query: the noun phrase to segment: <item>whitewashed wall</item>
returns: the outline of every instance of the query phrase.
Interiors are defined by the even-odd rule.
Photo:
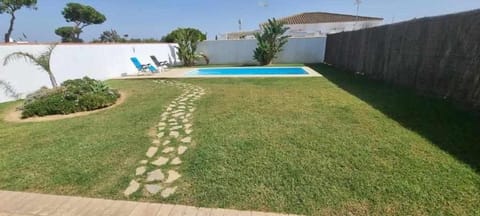
[[[176,44],[71,44],[67,45],[58,45],[52,54],[51,61],[51,70],[55,75],[59,83],[68,79],[79,78],[86,76],[103,80],[115,77],[119,77],[122,73],[135,74],[136,70],[129,57],[137,57],[141,63],[153,63],[149,56],[154,55],[161,61],[168,61],[174,64],[178,62],[175,49]],[[51,87],[47,74],[34,66],[22,60],[18,60],[9,64],[6,66],[0,65],[0,79],[9,82],[17,91],[23,95],[33,92],[43,86]],[[4,57],[11,53],[19,51],[31,53],[37,55],[45,51],[50,45],[39,45],[24,44],[20,45],[0,45],[0,60],[3,62]],[[0,102],[11,100],[2,92],[0,92]]]
[[[368,21],[336,22],[324,23],[302,24],[297,24],[285,25],[290,29],[285,33],[294,37],[309,37],[326,36],[327,34],[331,34],[346,31],[351,31],[378,26],[383,25],[383,20],[366,20]]]
[[[152,63],[149,55],[154,55],[161,61],[168,61],[172,64],[179,64],[176,54],[176,44],[63,44],[56,47],[51,58],[51,68],[59,83],[69,79],[79,78],[86,76],[103,80],[116,77],[120,77],[122,73],[135,74],[137,70],[130,61],[130,57],[137,57],[141,63]],[[199,44],[199,50],[207,54],[211,60],[211,64],[254,64],[253,51],[256,46],[256,40],[233,40],[231,41],[205,41]],[[50,87],[48,75],[31,64],[19,60],[4,66],[0,63],[0,79],[8,82],[23,96],[36,90],[43,86]],[[275,63],[310,63],[323,62],[326,42],[326,38],[321,37],[317,38],[291,38]],[[31,44],[14,44],[12,45],[0,45],[0,60],[3,64],[4,57],[11,53],[19,51],[37,55],[43,52],[48,48],[48,44],[39,45]],[[0,102],[8,101],[13,99],[0,92]]]
[[[206,54],[210,59],[212,64],[254,64],[253,53],[256,46],[256,40],[218,40],[216,41],[205,41],[199,44],[198,51]],[[277,63],[314,63],[323,62],[324,58],[326,42],[326,37],[315,37],[311,38],[290,38],[288,42],[284,47],[284,51],[280,53],[278,57],[274,62]]]

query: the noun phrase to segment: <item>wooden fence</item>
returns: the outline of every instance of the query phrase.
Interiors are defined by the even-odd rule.
[[[429,94],[459,102],[471,108],[480,109],[480,9],[456,14],[418,19],[410,21],[351,32],[346,32],[328,35],[326,49],[325,62],[329,63],[338,68],[347,70],[356,73],[361,73],[371,78],[411,88],[425,94]]]

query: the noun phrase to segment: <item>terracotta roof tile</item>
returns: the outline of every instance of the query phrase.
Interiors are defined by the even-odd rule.
[[[383,18],[373,17],[360,16],[341,14],[330,13],[320,12],[308,12],[299,14],[278,19],[276,20],[288,25],[289,24],[307,24],[318,23],[339,22],[343,22],[356,21],[358,17],[358,21],[377,20],[383,20]]]

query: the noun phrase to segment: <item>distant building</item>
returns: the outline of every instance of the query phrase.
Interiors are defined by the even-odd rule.
[[[287,17],[278,19],[278,21],[285,24],[290,29],[285,33],[293,37],[309,37],[324,36],[328,34],[346,31],[351,31],[378,26],[383,24],[383,18],[350,15],[319,12],[310,12],[306,13],[303,13]]]
[[[350,15],[321,12],[307,12],[278,19],[276,19],[290,29],[285,33],[293,37],[314,37],[325,36],[329,34],[345,31],[351,31],[378,26],[383,24],[383,18]],[[226,33],[224,37],[218,38],[223,40],[246,39],[254,38],[253,33],[261,30],[255,30],[257,31],[237,32]],[[260,24],[260,28],[267,23]]]
[[[248,39],[252,39],[256,38],[254,36],[255,33],[261,31],[259,30],[255,30],[253,31],[247,31],[237,32],[233,32],[222,34],[219,35],[218,40],[235,40]]]

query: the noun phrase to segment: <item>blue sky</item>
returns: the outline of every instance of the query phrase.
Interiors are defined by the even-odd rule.
[[[238,19],[242,19],[244,30],[252,30],[258,28],[258,24],[272,17],[282,17],[309,11],[317,11],[355,14],[354,0],[135,0],[78,0],[74,2],[91,5],[106,15],[107,20],[104,24],[86,27],[81,37],[88,41],[98,37],[103,30],[115,29],[121,34],[128,34],[132,37],[141,38],[153,37],[159,38],[177,27],[194,27],[208,33],[209,39],[214,38],[216,34],[238,30]],[[475,9],[480,8],[480,0],[363,0],[360,9],[360,15],[381,17],[385,18],[385,23],[397,22],[409,19]],[[24,10],[18,12],[17,19],[13,35],[15,39],[25,33],[30,41],[47,42],[60,40],[53,32],[57,27],[67,25],[60,12],[69,0],[38,0],[38,11]],[[0,32],[2,36],[7,29],[8,17],[0,14]],[[268,2],[268,6],[264,7],[262,2]]]

